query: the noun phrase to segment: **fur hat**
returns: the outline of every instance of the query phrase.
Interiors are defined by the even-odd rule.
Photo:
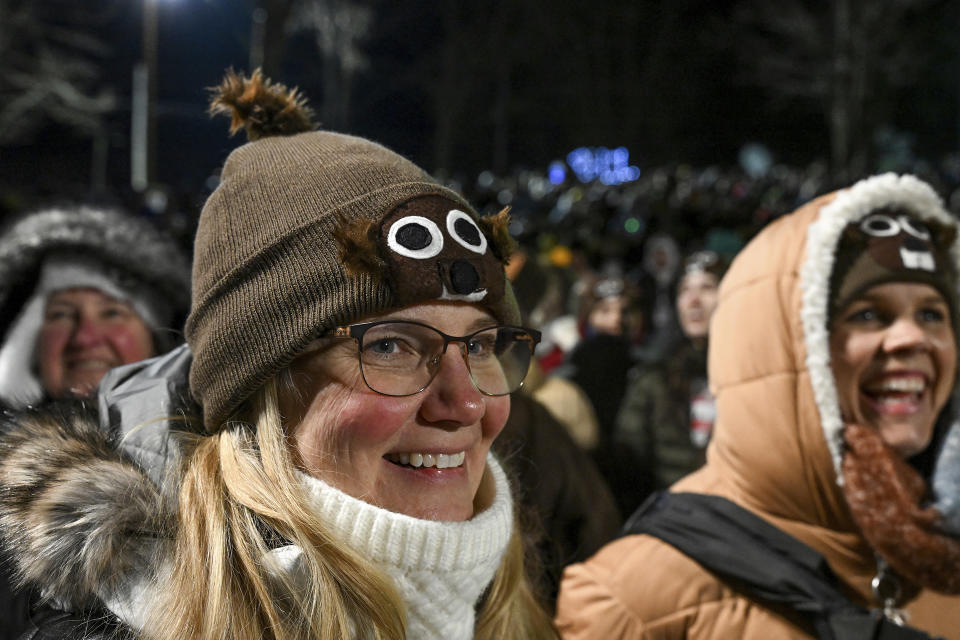
[[[41,210],[24,216],[9,227],[0,240],[0,398],[16,407],[42,399],[43,390],[34,369],[35,348],[47,294],[70,288],[95,288],[114,298],[129,303],[152,331],[157,351],[173,346],[189,306],[189,266],[183,253],[175,243],[146,222],[119,211],[88,206],[73,206]]]
[[[503,266],[511,250],[506,212],[480,220],[464,199],[397,154],[367,139],[313,129],[310,113],[297,91],[269,81],[256,72],[248,79],[229,72],[212,101],[211,111],[232,116],[232,132],[245,127],[251,141],[230,153],[222,172],[222,182],[203,207],[195,243],[192,310],[186,325],[186,337],[195,357],[190,372],[190,389],[203,406],[205,429],[214,433],[265,381],[285,366],[314,339],[340,325],[403,306],[431,300],[463,300],[482,306],[502,323],[516,324],[520,318]]]

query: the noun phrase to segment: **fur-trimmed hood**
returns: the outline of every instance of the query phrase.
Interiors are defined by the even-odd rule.
[[[67,253],[95,256],[98,261],[141,286],[153,287],[172,310],[183,316],[190,305],[190,265],[181,248],[171,239],[143,220],[117,210],[82,205],[67,207],[55,207],[26,215],[5,229],[0,244],[0,333],[5,333],[35,284],[39,269],[47,255]]]
[[[128,621],[138,621],[139,602],[162,569],[175,526],[180,448],[169,430],[189,427],[187,416],[199,413],[187,390],[187,373],[192,358],[188,346],[182,345],[166,355],[111,370],[101,382],[96,403],[78,400],[62,401],[3,415],[0,427],[0,534],[14,561],[14,569],[20,581],[34,588],[58,608],[74,611],[104,606]]]
[[[69,401],[4,416],[0,441],[0,525],[5,543],[15,561],[14,568],[21,581],[39,590],[43,598],[64,609],[77,610],[126,602],[137,596],[129,591],[143,577],[152,573],[168,537],[174,514],[171,502],[111,436],[101,428],[95,408],[80,401]]]
[[[851,187],[819,198],[769,225],[739,254],[721,284],[719,303],[710,326],[709,380],[717,401],[717,417],[705,469],[679,483],[674,489],[723,495],[748,508],[825,555],[832,568],[867,602],[872,600],[870,582],[876,573],[875,550],[867,543],[852,516],[843,490],[841,465],[845,449],[844,434],[829,357],[827,314],[830,278],[837,246],[844,227],[885,206],[903,208],[922,219],[957,225],[933,190],[915,177],[887,174],[862,181]],[[955,241],[949,254],[960,267],[960,246]]]

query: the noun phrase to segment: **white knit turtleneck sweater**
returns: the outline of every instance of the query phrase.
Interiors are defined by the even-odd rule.
[[[491,454],[486,462],[494,483],[495,495],[491,505],[466,522],[444,522],[423,520],[385,510],[352,497],[311,476],[302,476],[314,505],[334,533],[393,578],[407,606],[407,637],[422,640],[467,640],[473,637],[475,622],[475,605],[499,567],[512,532],[512,503],[505,473]],[[284,571],[295,571],[300,552],[299,547],[287,546],[272,551],[273,558]]]

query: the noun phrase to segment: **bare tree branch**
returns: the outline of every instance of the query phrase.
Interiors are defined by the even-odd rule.
[[[110,49],[85,27],[96,21],[96,13],[105,9],[104,2],[94,3],[53,0],[41,3],[24,0],[0,0],[0,58],[5,62],[0,67],[0,144],[28,140],[37,128],[50,121],[75,129],[80,135],[92,135],[101,129],[103,116],[115,107],[115,99],[111,90],[103,85],[103,66]]]

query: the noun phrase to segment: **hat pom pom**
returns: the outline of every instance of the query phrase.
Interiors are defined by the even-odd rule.
[[[305,99],[296,88],[289,89],[284,85],[272,82],[257,69],[248,78],[230,69],[219,86],[211,87],[212,97],[209,110],[211,115],[224,114],[231,116],[230,135],[245,127],[249,141],[270,136],[286,136],[313,130],[317,128],[312,120],[313,112],[307,105]]]

